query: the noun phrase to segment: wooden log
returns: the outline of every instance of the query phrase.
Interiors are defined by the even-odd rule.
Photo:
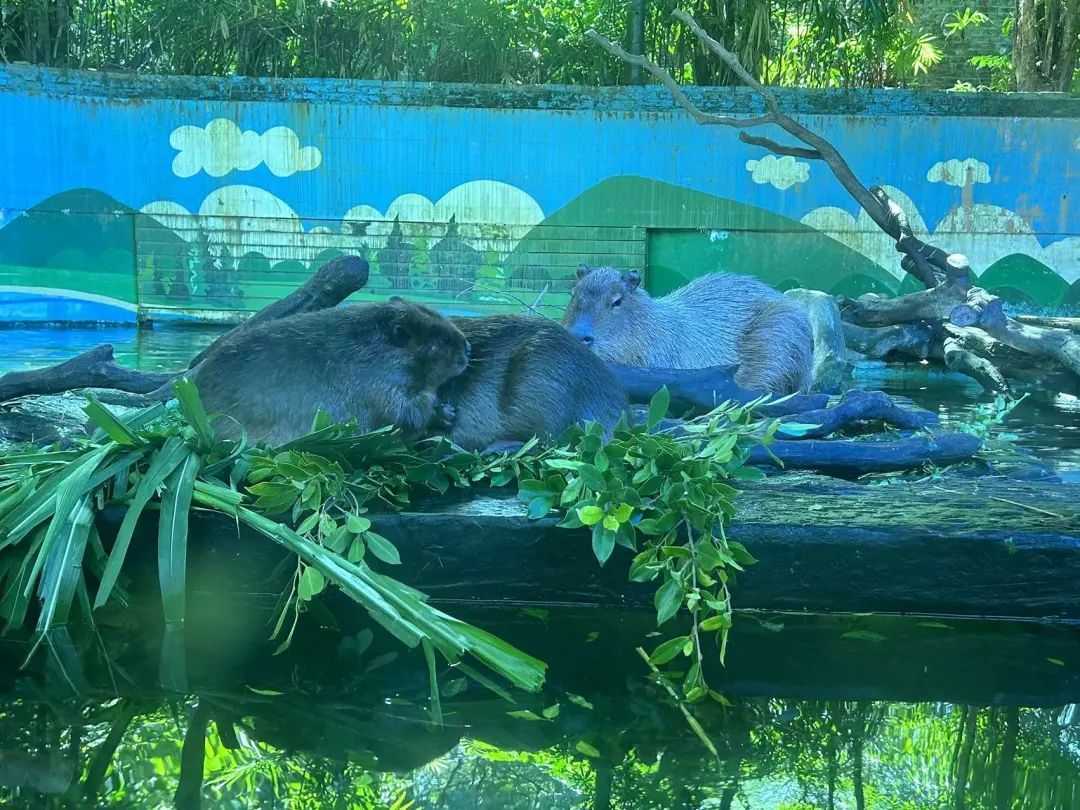
[[[828,612],[885,612],[1080,620],[1080,601],[1075,597],[1080,568],[1080,487],[1069,484],[989,478],[902,482],[880,487],[792,473],[746,486],[736,498],[736,514],[727,534],[747,545],[759,562],[740,575],[734,586],[734,603],[743,608]],[[556,516],[531,521],[512,492],[492,497],[460,492],[456,497],[416,500],[407,513],[371,515],[378,531],[398,546],[403,563],[392,572],[456,611],[463,605],[578,605],[584,608],[651,608],[655,585],[627,582],[627,569],[632,553],[620,547],[604,568],[593,558],[588,530],[558,529]],[[264,595],[268,610],[273,610],[280,582],[270,576],[288,555],[281,548],[221,515],[197,512],[192,515],[189,560],[189,587],[226,593]],[[152,613],[161,614],[156,593],[156,515],[146,514],[128,554],[146,557]],[[107,546],[122,519],[122,510],[109,508],[98,521]],[[208,610],[220,616],[220,600],[207,600]]]
[[[254,325],[302,313],[331,308],[365,286],[369,277],[369,263],[358,256],[345,255],[327,262],[302,286],[285,297],[261,309],[247,320],[218,338],[193,358],[188,367],[192,368],[224,339]]]
[[[975,379],[990,393],[1008,393],[1010,389],[1008,383],[1000,370],[988,359],[966,348],[961,336],[950,336],[945,339],[943,345],[943,359],[947,368]]]
[[[1080,318],[1070,317],[1047,317],[1026,315],[1013,316],[1016,321],[1025,325],[1047,327],[1067,330],[1076,333],[1080,333]]]
[[[871,359],[884,359],[892,355],[899,355],[921,360],[930,356],[935,331],[932,326],[924,322],[897,324],[881,327],[864,327],[845,321],[843,325],[845,341],[847,348]]]
[[[967,300],[967,288],[962,283],[945,283],[933,288],[889,299],[869,293],[856,299],[840,299],[839,303],[843,319],[860,326],[877,327],[921,321],[941,321],[948,320],[953,310]]]
[[[844,478],[854,478],[871,473],[894,472],[915,469],[928,465],[943,467],[970,460],[981,447],[981,440],[969,433],[945,433],[932,436],[914,436],[884,441],[862,440],[775,440],[767,448],[755,447],[750,454],[750,464],[789,470],[807,470]]]
[[[1027,325],[1015,321],[1002,315],[983,319],[980,326],[995,339],[1019,351],[1024,352],[1036,357],[1045,357],[1053,359],[1075,375],[1080,376],[1080,336],[1067,330]]]
[[[761,397],[763,393],[748,390],[738,385],[733,378],[738,366],[722,366],[699,369],[654,369],[629,366],[608,362],[608,366],[626,392],[629,400],[634,403],[648,403],[660,388],[666,386],[676,407],[686,407],[707,411],[724,402],[748,403]],[[820,394],[794,395],[782,402],[765,405],[759,410],[763,415],[775,417],[825,407],[829,395]]]
[[[844,428],[870,421],[881,422],[901,430],[921,430],[939,423],[938,414],[918,408],[902,408],[883,392],[853,390],[844,394],[840,401],[831,407],[792,414],[781,418],[781,422],[795,422],[807,425],[818,425],[816,429],[806,431],[800,438],[808,439],[825,437]]]
[[[104,344],[93,348],[69,360],[47,368],[27,371],[14,371],[0,377],[0,402],[30,395],[53,394],[83,388],[108,388],[135,393],[146,393],[154,390],[167,382],[174,375],[139,372],[117,365],[114,360],[112,345]]]

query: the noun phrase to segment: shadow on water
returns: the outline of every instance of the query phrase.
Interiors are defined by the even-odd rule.
[[[443,726],[432,723],[426,670],[420,655],[398,654],[385,637],[366,629],[342,637],[331,615],[307,617],[290,650],[269,656],[262,621],[234,617],[223,602],[203,605],[188,627],[186,695],[160,688],[158,640],[141,626],[101,625],[101,637],[78,640],[79,658],[44,657],[39,668],[16,672],[23,646],[9,641],[0,650],[0,805],[14,808],[115,806],[367,808],[787,808],[1036,808],[1047,810],[1080,806],[1080,716],[1073,702],[1080,691],[1080,631],[1064,627],[880,616],[740,615],[717,684],[725,701],[707,701],[692,708],[718,754],[714,759],[632,650],[655,618],[628,612],[613,616],[567,607],[457,611],[550,661],[549,683],[543,695],[495,693],[454,667],[439,671]]]

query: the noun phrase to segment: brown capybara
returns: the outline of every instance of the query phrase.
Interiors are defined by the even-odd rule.
[[[596,421],[610,431],[627,407],[626,394],[606,365],[554,321],[520,315],[451,319],[467,338],[473,351],[466,372],[450,379],[440,391],[440,398],[452,407],[453,419],[446,434],[457,444],[467,449],[481,449],[528,440],[533,437],[554,438],[576,423]]]
[[[468,366],[470,347],[464,334],[448,320],[430,309],[395,298],[386,303],[333,308],[274,320],[252,326],[222,340],[188,375],[196,383],[207,412],[231,416],[252,440],[276,446],[310,432],[316,411],[324,410],[337,422],[355,420],[362,431],[395,424],[410,438],[425,434],[436,413],[437,389]],[[228,419],[216,423],[227,433]],[[161,390],[168,395],[171,385]]]
[[[577,282],[563,322],[571,334],[606,361],[651,368],[686,369],[738,365],[735,380],[746,389],[781,395],[809,390],[813,380],[813,338],[807,313],[797,304],[751,276],[720,273],[704,275],[663,297],[653,298],[640,287],[640,275],[634,271],[622,272],[611,267],[579,267]]]

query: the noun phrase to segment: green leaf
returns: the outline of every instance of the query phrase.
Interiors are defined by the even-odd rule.
[[[574,748],[579,752],[591,758],[599,758],[601,755],[598,749],[583,740],[579,740]]]
[[[633,507],[629,504],[625,503],[621,503],[612,514],[616,521],[621,524],[629,521],[633,513]]]
[[[658,575],[659,571],[654,565],[655,559],[653,549],[647,549],[635,557],[631,564],[628,575],[630,580],[636,582],[644,582],[652,580]]]
[[[307,516],[295,530],[300,534],[305,535],[310,533],[310,531],[320,522],[320,513],[314,512]]]
[[[215,436],[195,384],[185,376],[173,383],[173,388],[179,403],[181,412],[186,420],[195,431],[200,443],[205,449],[213,445]]]
[[[586,526],[593,526],[599,523],[604,517],[604,512],[600,507],[593,505],[578,507],[577,512],[582,524]]]
[[[669,662],[682,652],[684,647],[690,639],[688,636],[680,636],[659,644],[649,657],[649,661],[656,666],[661,666]]]
[[[531,519],[538,519],[547,515],[550,511],[552,507],[552,499],[548,496],[541,496],[532,499],[529,503],[528,508],[528,517]]]
[[[567,693],[567,698],[574,704],[589,710],[593,710],[594,708],[593,704],[583,697],[573,693]]]
[[[558,703],[543,709],[542,714],[545,719],[552,720],[556,718],[560,715],[560,705]]]
[[[613,533],[618,531],[619,525],[619,521],[612,515],[606,515],[603,520],[602,523],[603,528],[608,531]]]
[[[186,571],[189,516],[195,479],[202,462],[197,454],[190,453],[170,476],[166,483],[159,517],[158,550],[159,579],[166,625],[183,625],[186,613]]]
[[[388,564],[397,565],[401,562],[399,553],[395,546],[388,540],[375,532],[367,531],[364,536],[367,546],[375,557]]]
[[[670,404],[670,394],[666,386],[663,386],[652,398],[649,405],[647,420],[647,429],[651,431],[665,418],[668,412]]]
[[[347,527],[349,532],[358,535],[365,533],[371,528],[372,523],[368,518],[354,514],[349,514],[347,520]]]
[[[518,710],[507,712],[507,715],[516,719],[519,719],[531,721],[541,721],[544,719],[530,710]]]
[[[168,476],[190,455],[191,451],[179,436],[174,436],[167,440],[160,450],[153,456],[149,468],[140,481],[128,506],[102,574],[93,608],[98,609],[106,603],[116,583],[135,529],[144,508]]]
[[[708,632],[731,627],[731,620],[729,616],[725,614],[719,614],[708,618],[700,623],[700,630]]]
[[[592,547],[596,558],[602,567],[610,557],[615,547],[615,535],[599,524],[593,526],[592,533]]]
[[[87,393],[88,402],[83,409],[91,422],[113,441],[122,446],[135,446],[142,443],[142,440],[131,431],[128,426],[98,401],[92,393]]]
[[[759,561],[740,543],[733,541],[729,541],[728,546],[733,558],[741,565],[751,565]]]
[[[657,591],[654,597],[654,602],[657,612],[657,626],[662,625],[678,612],[683,602],[683,592],[681,584],[676,579],[668,579]]]
[[[607,485],[601,472],[595,466],[588,464],[582,464],[578,472],[584,486],[589,488],[596,492],[602,492],[607,489]]]
[[[366,549],[362,539],[357,536],[352,542],[349,548],[347,556],[348,561],[354,563],[358,562],[363,559]]]
[[[326,580],[322,573],[310,566],[306,568],[301,576],[298,590],[300,598],[304,601],[309,601],[315,596],[321,593],[326,588]]]

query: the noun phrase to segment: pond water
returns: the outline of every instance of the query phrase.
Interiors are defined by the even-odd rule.
[[[316,630],[298,635],[294,648],[275,658],[191,653],[191,695],[170,694],[156,685],[156,656],[130,636],[122,641],[103,629],[100,646],[113,656],[109,671],[98,668],[76,699],[67,687],[69,675],[52,666],[12,677],[22,647],[0,645],[0,805],[16,809],[50,806],[94,807],[195,807],[199,794],[205,807],[268,808],[624,809],[810,808],[1033,808],[1053,810],[1080,807],[1080,714],[1075,703],[1080,687],[1080,633],[1035,625],[888,618],[738,615],[726,666],[712,677],[725,699],[693,706],[693,714],[716,752],[711,753],[667,694],[655,685],[632,650],[650,616],[597,617],[565,608],[536,606],[509,614],[489,609],[470,618],[505,636],[545,649],[551,667],[544,695],[513,694],[513,705],[452,668],[440,672],[443,726],[430,722],[427,677],[419,655],[388,656],[361,634],[345,645]]]
[[[20,670],[27,648],[22,640],[0,638],[0,807],[165,807],[545,810],[778,808],[1055,810],[1080,807],[1080,627],[919,617],[738,614],[724,666],[709,668],[710,681],[722,697],[690,708],[700,733],[633,651],[655,626],[654,614],[538,604],[515,607],[440,606],[549,662],[544,694],[494,692],[458,667],[438,671],[443,724],[433,723],[427,670],[419,653],[400,654],[381,634],[363,630],[342,639],[332,614],[306,616],[289,650],[270,656],[271,610],[200,595],[189,616],[184,683],[166,691],[156,623],[101,617],[97,634],[44,653]],[[176,327],[143,332],[131,329],[2,331],[1,372],[56,363],[101,342],[113,343],[120,362],[154,372],[179,368],[218,332]],[[1080,411],[1068,402],[1023,404],[1007,418],[1016,443],[1069,475],[1080,469]],[[983,398],[976,385],[916,366],[898,372],[871,363],[858,369],[858,384],[910,398],[950,419],[964,419]]]

